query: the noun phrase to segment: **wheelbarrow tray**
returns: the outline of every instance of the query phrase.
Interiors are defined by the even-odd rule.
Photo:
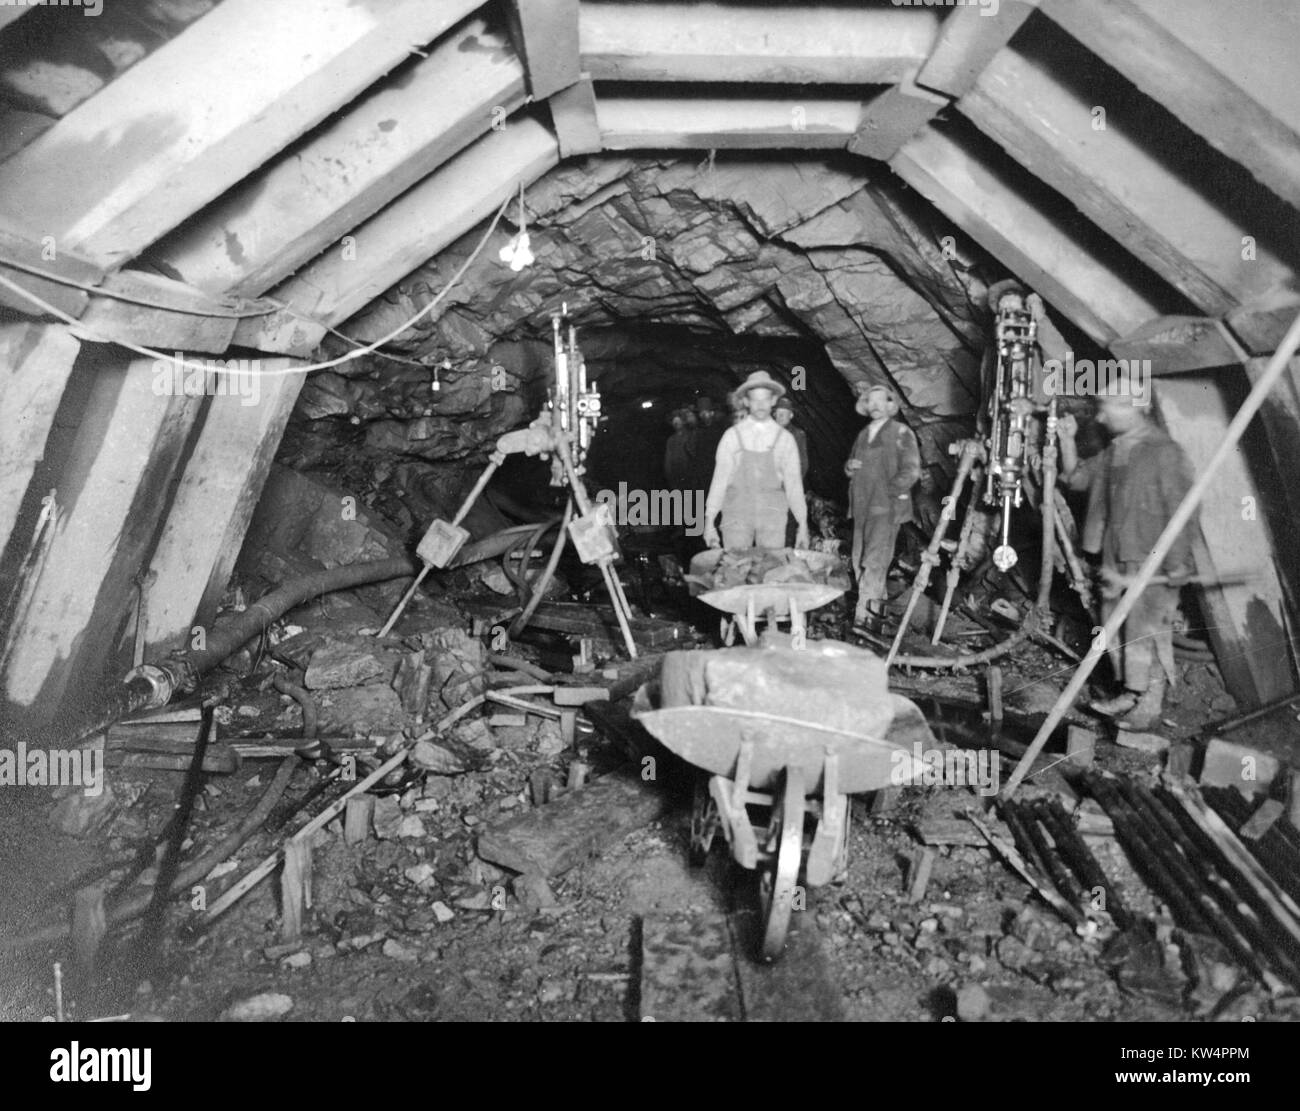
[[[707,601],[709,595],[737,589],[782,588],[799,587],[837,590],[837,595],[843,592],[844,588],[836,588],[827,584],[793,582],[783,583],[738,584],[713,590],[712,581],[718,565],[727,552],[723,549],[711,549],[697,554],[691,559],[688,572],[685,577],[691,596],[702,597]],[[806,549],[783,549],[804,563],[815,574],[829,574],[837,570],[842,570],[844,565],[843,556]],[[733,609],[727,604],[716,607],[734,613],[744,613],[746,603],[742,601],[739,610]],[[803,606],[803,598],[798,600]],[[825,601],[814,604],[822,605]]]
[[[700,600],[717,609],[738,616],[747,614],[751,601],[756,615],[761,616],[769,611],[781,616],[789,616],[791,598],[795,601],[800,611],[805,613],[831,602],[843,594],[845,589],[823,584],[794,582],[769,583],[736,585],[699,594]]]
[[[838,755],[838,791],[848,795],[909,783],[925,766],[914,755],[937,744],[919,708],[903,696],[889,695],[895,714],[883,737],[856,734],[794,718],[703,704],[653,709],[650,684],[638,689],[631,715],[671,752],[709,773],[733,778],[742,743],[752,744],[750,786],[757,791],[775,788],[781,771],[794,764],[801,769],[807,794],[820,793],[827,754]]]

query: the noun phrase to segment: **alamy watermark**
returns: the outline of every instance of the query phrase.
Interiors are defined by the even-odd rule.
[[[80,787],[87,797],[97,797],[102,793],[104,786],[104,751],[97,748],[65,749],[29,749],[25,742],[18,742],[16,749],[0,748],[0,787],[15,786]]]
[[[891,781],[895,786],[912,785],[930,787],[945,786],[968,787],[987,797],[997,794],[1000,788],[1001,765],[998,751],[990,749],[925,749],[921,743],[915,742],[911,752],[896,750],[891,753],[892,762]]]
[[[1053,358],[1043,360],[1040,373],[1040,392],[1049,397],[1129,397],[1135,406],[1144,407],[1151,403],[1152,362],[1148,359],[1083,359],[1075,360],[1072,351],[1067,351],[1064,361]]]
[[[256,405],[260,399],[262,367],[259,359],[200,359],[177,352],[172,357],[155,360],[153,367],[154,380],[152,386],[153,393],[158,396],[238,396],[243,406]]]
[[[0,7],[79,7],[83,9],[83,16],[99,16],[103,9],[103,0],[0,0]]]
[[[893,6],[912,7],[980,7],[980,16],[997,16],[1000,5],[1000,0],[892,0]]]
[[[610,506],[615,523],[622,526],[683,527],[687,536],[697,537],[702,535],[704,526],[705,492],[701,489],[688,490],[668,489],[651,490],[629,489],[627,483],[620,481],[617,493],[605,488],[594,497],[597,503]]]

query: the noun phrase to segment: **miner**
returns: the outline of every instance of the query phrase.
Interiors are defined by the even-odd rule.
[[[671,491],[690,488],[693,475],[694,461],[692,449],[694,437],[694,412],[685,408],[678,408],[672,412],[670,419],[672,431],[666,442],[663,467],[668,487]]]
[[[879,385],[859,389],[856,411],[870,420],[858,436],[844,470],[849,477],[849,509],[854,528],[851,563],[859,587],[854,626],[878,634],[883,630],[887,575],[893,557],[899,527],[913,519],[911,491],[921,475],[920,453],[916,437],[907,426],[895,418],[899,408],[897,395],[890,389]]]
[[[743,548],[758,547],[779,549],[785,546],[787,514],[793,514],[797,527],[795,547],[808,547],[807,509],[804,496],[798,448],[793,436],[772,418],[773,405],[786,392],[783,386],[762,371],[751,374],[731,397],[744,406],[746,416],[724,432],[718,444],[713,477],[706,500],[704,540],[711,547]],[[721,512],[723,537],[720,541],[716,523]]]
[[[1098,399],[1098,421],[1113,438],[1104,450],[1085,460],[1079,460],[1076,442],[1077,422],[1068,414],[1058,422],[1062,481],[1073,490],[1088,490],[1088,507],[1082,539],[1083,550],[1099,555],[1103,580],[1102,619],[1107,620],[1118,604],[1120,592],[1145,561],[1193,483],[1192,467],[1184,451],[1128,396],[1104,396]],[[1167,686],[1177,683],[1172,638],[1180,588],[1194,573],[1190,531],[1184,528],[1160,567],[1168,581],[1148,584],[1127,618],[1118,642],[1106,645],[1116,674],[1125,687],[1117,697],[1093,703],[1093,709],[1109,716],[1120,716],[1120,727],[1144,731],[1159,721]]]
[[[801,477],[806,480],[809,466],[806,432],[793,423],[794,410],[788,395],[783,395],[776,403],[773,412],[774,420],[794,436],[799,453]],[[787,519],[785,543],[787,547],[797,547],[796,540],[797,527],[792,515]]]

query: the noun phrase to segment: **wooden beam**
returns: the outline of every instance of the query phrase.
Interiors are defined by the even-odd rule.
[[[249,375],[227,376],[224,384],[229,392],[212,398],[203,426],[187,461],[167,516],[167,523],[149,566],[157,577],[150,591],[146,628],[147,659],[187,645],[192,623],[210,628],[285,427],[306,376],[291,372],[299,363],[292,359],[263,360],[250,360]]]
[[[918,85],[957,99],[970,90],[983,70],[1011,39],[1038,6],[1039,0],[997,0],[996,4],[952,7],[943,22],[935,45],[915,78]]]
[[[57,243],[52,239],[37,241],[0,222],[0,256],[40,271],[49,272],[83,285],[96,285],[104,274],[103,269],[87,260],[67,251],[60,252]],[[39,277],[24,269],[0,266],[0,275],[29,291],[50,305],[72,316],[80,316],[89,301],[89,294],[76,286]],[[45,316],[44,311],[28,298],[6,287],[0,287],[0,306],[14,309],[28,316]]]
[[[1013,49],[1004,51],[988,65],[972,91],[959,102],[960,110],[1022,165],[1068,198],[1089,218],[1207,314],[1218,315],[1295,277],[1261,242],[1251,258],[1243,259],[1243,237],[1250,231],[1200,192],[1196,182],[1170,170],[1160,156],[1162,139],[1145,115],[1125,112],[1121,104],[1108,104],[1104,129],[1093,127],[1096,89],[1077,87],[1068,74],[1063,81],[1043,63]]]
[[[4,680],[6,697],[40,721],[61,710],[76,718],[88,708],[81,701],[105,674],[125,661],[114,658],[118,640],[135,606],[134,577],[148,559],[171,485],[204,397],[156,395],[154,360],[113,363],[98,369],[73,448],[59,475],[58,496],[63,512],[25,619],[13,632]],[[76,690],[66,706],[64,701],[75,678]]]
[[[53,234],[60,249],[75,252],[106,267],[121,265],[321,121],[407,57],[412,47],[429,41],[477,6],[476,0],[397,0],[384,4],[354,0],[227,0],[118,78],[0,166],[0,217],[35,238]],[[239,43],[238,67],[230,69],[230,46]]]
[[[94,295],[79,322],[82,338],[137,344],[167,351],[184,350],[221,353],[229,345],[238,322],[234,307],[183,283],[142,271],[122,270],[108,276],[100,285],[106,295]]]
[[[549,101],[553,123],[558,140],[561,157],[595,152],[602,149],[593,85],[590,79],[585,77],[573,85],[552,95]]]
[[[1273,533],[1275,558],[1288,592],[1289,612],[1295,616],[1300,598],[1300,486],[1294,479],[1300,472],[1300,357],[1292,359],[1286,372],[1264,402],[1259,415],[1264,429],[1271,466],[1262,467],[1261,482],[1262,492],[1261,515],[1266,515]],[[1262,375],[1269,360],[1254,358],[1245,362],[1245,373],[1252,387]],[[1294,622],[1291,628],[1293,638],[1296,634]]]
[[[1228,692],[1243,705],[1254,705],[1291,693],[1293,682],[1288,657],[1283,595],[1271,554],[1275,549],[1263,514],[1253,509],[1261,500],[1240,447],[1221,466],[1202,501],[1193,547],[1199,575],[1209,578],[1229,577],[1245,568],[1259,568],[1259,577],[1245,583],[1196,588],[1216,656]],[[1196,470],[1202,469],[1222,441],[1232,415],[1218,386],[1212,376],[1184,375],[1160,379],[1154,386],[1155,400],[1170,436],[1184,449]]]
[[[1135,331],[1110,343],[1110,349],[1118,358],[1150,360],[1152,373],[1156,376],[1239,365],[1245,360],[1246,354],[1220,320],[1186,316],[1166,316],[1148,322]]]
[[[910,141],[890,163],[896,173],[1050,303],[1058,308],[1098,343],[1105,345],[1163,313],[1109,263],[1097,257],[1056,219],[1042,211],[1018,175],[997,164],[988,164],[951,136],[929,128]]]
[[[1266,354],[1275,351],[1283,335],[1300,310],[1300,295],[1293,289],[1280,288],[1235,309],[1227,315],[1227,323],[1233,332],[1253,354]]]
[[[660,81],[873,84],[891,84],[914,72],[928,54],[939,30],[939,13],[921,8],[816,7],[787,4],[774,6],[679,3],[584,2],[579,13],[581,66],[597,81]]]
[[[500,126],[524,101],[524,70],[506,38],[489,30],[484,20],[475,16],[443,39],[417,64],[404,66],[343,115],[256,172],[190,222],[149,250],[149,261],[215,293],[256,296],[281,281],[495,125]]]
[[[596,105],[603,147],[610,150],[653,149],[844,149],[856,132],[862,108],[860,101],[797,96],[737,99],[716,97],[659,98],[602,96]]]
[[[870,101],[863,110],[857,131],[848,144],[848,151],[887,162],[905,143],[951,102],[947,98],[922,89],[908,78],[885,90]]]
[[[516,37],[516,50],[525,60],[528,76],[529,90],[534,100],[544,99],[576,82],[580,77],[579,50],[579,0],[511,0],[512,28]]]
[[[1156,0],[1042,0],[1042,11],[1227,156],[1241,164],[1276,194],[1300,209],[1300,90],[1292,77],[1294,46],[1300,39],[1300,9],[1289,3],[1224,4],[1216,0],[1181,0],[1173,4]]]
[[[0,438],[0,553],[6,550],[35,469],[44,456],[46,441],[80,346],[76,339],[61,325],[50,326],[26,322],[0,324],[0,395],[6,415],[6,434]]]
[[[0,7],[0,29],[15,21],[32,9],[32,5],[20,5],[12,7]]]
[[[528,185],[560,161],[556,138],[545,126],[530,118],[522,118],[486,135],[351,233],[353,251],[337,245],[275,291],[274,296],[332,326],[340,323],[497,210],[504,200],[518,190],[521,179]],[[251,320],[236,332],[236,343],[259,348],[268,324]]]

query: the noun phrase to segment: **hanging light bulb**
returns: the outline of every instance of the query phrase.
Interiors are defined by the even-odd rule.
[[[499,258],[504,263],[508,263],[512,271],[519,272],[534,262],[535,258],[530,249],[530,238],[526,229],[526,218],[524,208],[524,187],[521,180],[519,191],[519,231],[499,252]]]
[[[445,358],[441,364],[434,364],[433,369],[433,380],[431,386],[432,392],[439,392],[441,388],[439,369],[449,371],[451,368],[450,360]]]

